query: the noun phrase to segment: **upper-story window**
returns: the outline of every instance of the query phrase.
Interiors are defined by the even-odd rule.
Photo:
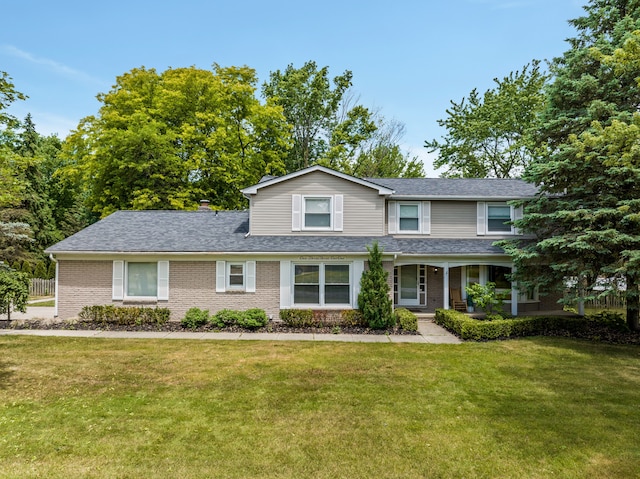
[[[512,233],[512,226],[510,223],[512,220],[512,207],[504,203],[489,203],[487,206],[487,232],[492,233]]]
[[[399,203],[399,232],[420,232],[420,209],[419,204],[415,203],[411,204],[407,204]]]
[[[388,201],[388,228],[389,234],[430,234],[430,201]]]
[[[292,231],[343,231],[344,211],[344,198],[342,194],[328,195],[308,195],[292,194]]]
[[[331,197],[304,197],[303,207],[304,209],[304,229],[331,229],[332,221],[332,216]]]
[[[496,234],[501,235],[522,234],[515,227],[512,222],[522,218],[522,207],[516,207],[512,206],[506,202],[478,202],[477,203],[477,235]]]

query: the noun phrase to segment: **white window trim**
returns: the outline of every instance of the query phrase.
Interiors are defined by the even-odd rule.
[[[510,211],[510,220],[508,221],[514,222],[514,207],[505,202],[485,202],[485,228],[486,234],[501,235],[511,235],[515,234],[515,229],[512,224],[509,231],[493,231],[489,229],[489,206],[505,206],[509,207]]]
[[[112,300],[137,301],[163,301],[169,299],[169,261],[129,261],[115,260],[113,264],[112,289]],[[127,294],[128,288],[128,265],[131,263],[156,263],[157,273],[156,296],[131,296]]]
[[[333,231],[334,223],[334,200],[333,196],[329,195],[302,195],[301,208],[301,229],[304,231]],[[329,200],[329,215],[330,223],[328,227],[306,227],[306,199],[314,199]]]
[[[351,308],[354,301],[354,267],[353,262],[318,262],[292,261],[290,264],[290,299],[289,306],[295,308],[337,309]],[[350,303],[325,303],[325,265],[344,265],[349,267],[349,289]],[[315,265],[319,266],[319,303],[295,303],[295,265]]]
[[[246,287],[246,266],[245,262],[235,261],[227,261],[226,264],[226,271],[225,275],[226,281],[226,289],[230,290],[239,291],[237,290],[244,291]],[[242,266],[242,285],[232,285],[230,280],[232,275],[231,270],[232,266]],[[241,276],[239,275],[233,275],[236,276]]]
[[[399,201],[395,204],[397,204],[397,222],[398,220],[397,230],[399,234],[421,234],[422,212],[422,206],[420,202]],[[401,206],[417,206],[417,226],[418,226],[416,230],[405,230],[401,229],[401,221],[402,217],[401,214]]]
[[[388,204],[388,229],[389,234],[420,235],[429,235],[431,231],[431,201],[390,201]],[[418,230],[400,230],[400,224],[401,217],[400,214],[400,210],[403,205],[418,206]]]
[[[232,261],[218,260],[216,263],[216,292],[221,293],[229,291],[236,292],[241,292],[252,293],[256,291],[256,261]],[[243,269],[243,284],[242,286],[230,284],[230,273],[232,265],[242,265]]]

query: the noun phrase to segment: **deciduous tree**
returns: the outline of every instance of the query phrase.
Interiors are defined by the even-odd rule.
[[[458,103],[452,101],[446,119],[439,120],[438,124],[446,129],[446,134],[441,141],[435,139],[424,143],[430,152],[438,152],[438,157],[434,162],[434,168],[448,167],[442,176],[451,177],[483,178],[487,177],[502,178],[519,177],[526,166],[536,154],[530,139],[531,130],[536,124],[537,116],[544,106],[545,98],[543,90],[546,78],[536,60],[519,71],[513,72],[502,79],[493,79],[497,86],[488,90],[482,95],[475,89]]]
[[[284,172],[283,158],[288,148],[289,131],[281,109],[270,101],[262,105],[255,95],[257,79],[254,70],[247,67],[222,67],[214,65],[213,71],[190,68],[171,69],[159,74],[153,69],[138,68],[118,77],[114,87],[109,93],[97,95],[102,105],[97,116],[85,117],[66,141],[63,149],[68,163],[65,169],[68,176],[76,178],[87,186],[87,202],[95,213],[103,217],[118,209],[192,209],[202,197],[210,200],[213,207],[224,209],[246,206],[239,189],[258,182],[263,174],[279,174]]]

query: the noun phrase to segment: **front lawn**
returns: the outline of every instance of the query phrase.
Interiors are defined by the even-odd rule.
[[[622,478],[637,477],[640,460],[640,348],[553,338],[534,338],[500,342],[453,345],[151,340],[124,340],[13,336],[0,336],[0,478],[101,478],[106,477],[165,478],[343,478],[501,477],[506,478]]]

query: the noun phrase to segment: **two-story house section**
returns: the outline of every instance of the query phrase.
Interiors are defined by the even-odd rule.
[[[161,306],[171,309],[172,319],[179,320],[191,306],[214,312],[224,308],[241,309],[259,307],[275,318],[281,309],[298,308],[337,310],[357,308],[360,280],[368,258],[366,247],[377,240],[384,251],[384,260],[395,305],[430,311],[451,306],[452,296],[465,296],[464,286],[471,283],[493,281],[510,295],[512,312],[543,308],[534,292],[520,292],[506,279],[512,267],[509,257],[493,244],[496,240],[519,234],[509,223],[520,214],[508,201],[535,195],[535,187],[519,180],[421,179],[362,179],[317,166],[279,177],[265,177],[261,182],[242,190],[250,205],[248,210],[216,212],[204,205],[196,211],[123,211],[115,213],[46,250],[57,263],[56,307],[59,318],[76,317],[83,306],[100,304]]]

